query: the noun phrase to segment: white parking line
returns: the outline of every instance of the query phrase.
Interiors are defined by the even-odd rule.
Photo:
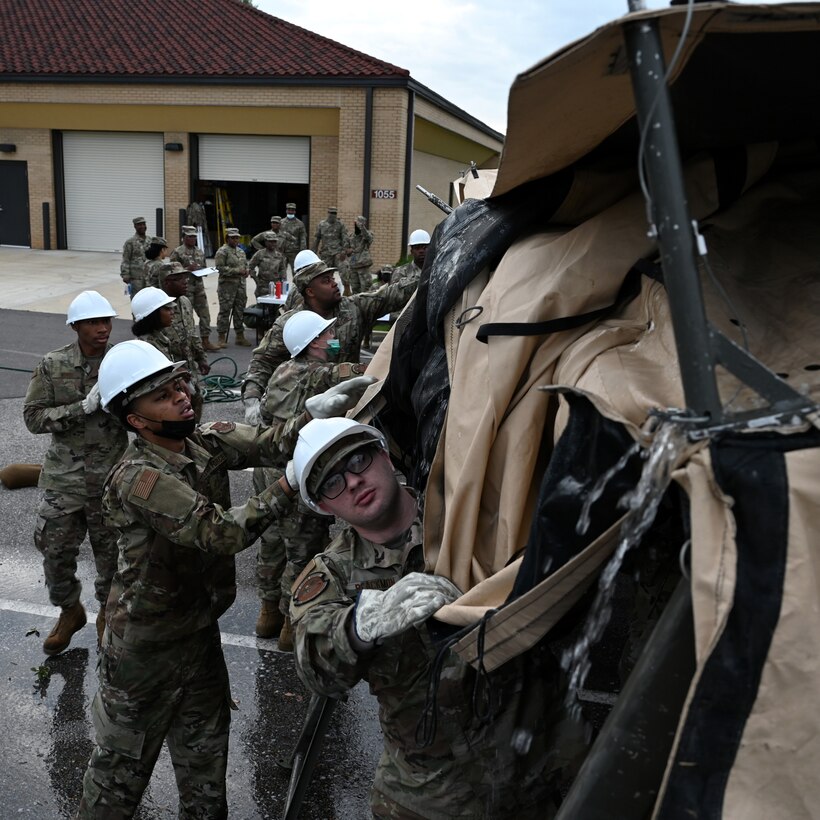
[[[227,645],[274,652],[279,652],[276,641],[269,639],[263,639],[252,636],[240,635],[232,633],[220,632],[222,645]],[[57,607],[47,606],[35,604],[24,601],[19,601],[0,598],[0,610],[9,611],[52,619],[57,618]],[[93,622],[97,615],[96,611],[86,610],[89,622],[87,626],[95,627]]]

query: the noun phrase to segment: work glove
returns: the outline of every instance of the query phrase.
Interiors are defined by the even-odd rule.
[[[291,458],[286,465],[285,476],[286,480],[294,492],[299,492],[299,484],[297,479],[293,460]]]
[[[452,602],[462,595],[460,590],[446,577],[415,572],[406,575],[386,590],[365,589],[360,592],[353,614],[353,623],[356,635],[362,641],[367,643],[381,640],[401,633],[422,623],[444,605]]]
[[[374,377],[365,375],[346,380],[322,393],[307,399],[304,406],[312,418],[319,419],[343,416],[347,411],[355,407],[368,387],[378,380]]]
[[[85,414],[89,415],[95,412],[100,406],[101,398],[98,384],[95,384],[84,399],[82,401],[82,408]]]
[[[260,424],[261,420],[261,407],[260,398],[248,398],[244,400],[245,412],[245,421],[247,424],[256,426]]]

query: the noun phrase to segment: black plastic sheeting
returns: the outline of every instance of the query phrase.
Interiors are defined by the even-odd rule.
[[[523,186],[512,195],[492,201],[468,199],[436,227],[428,250],[412,314],[402,333],[395,338],[389,374],[382,391],[388,407],[380,414],[380,419],[402,452],[401,464],[410,485],[420,490],[425,487],[431,463],[443,426],[450,390],[443,340],[443,321],[467,285],[485,268],[493,270],[515,240],[538,225],[544,225],[565,196],[571,179],[569,175],[558,184],[554,178],[546,189],[544,185]]]

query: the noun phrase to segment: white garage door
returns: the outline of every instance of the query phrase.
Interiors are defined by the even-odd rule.
[[[199,135],[199,179],[217,181],[275,182],[305,184],[309,182],[310,142],[309,137],[210,135]]]
[[[63,145],[67,246],[73,250],[121,251],[124,241],[133,234],[133,216],[146,216],[149,235],[156,230],[156,209],[164,207],[164,151],[163,134],[100,132],[63,132]]]

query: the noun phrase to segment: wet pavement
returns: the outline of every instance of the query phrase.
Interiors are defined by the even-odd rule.
[[[92,746],[89,706],[96,690],[96,635],[94,626],[93,565],[87,540],[81,551],[79,571],[89,622],[63,655],[47,659],[40,647],[58,612],[48,604],[39,555],[32,542],[39,494],[37,487],[11,491],[0,485],[0,702],[0,789],[3,818],[70,818],[79,803],[82,778]],[[259,610],[253,583],[254,547],[237,556],[238,599],[220,622],[233,697],[239,708],[233,712],[228,770],[228,799],[231,817],[246,820],[281,817],[289,776],[276,765],[276,757],[291,750],[310,700],[295,674],[292,655],[277,651],[275,642],[256,639],[252,630]],[[368,818],[367,793],[382,746],[375,701],[361,684],[334,712],[328,737],[300,818],[304,820]],[[0,309],[0,464],[41,462],[49,437],[29,434],[22,421],[22,402],[31,369],[43,353],[67,343],[74,337],[59,315]],[[177,792],[169,756],[164,748],[137,816],[143,820],[177,817]],[[242,419],[241,403],[206,404],[205,420]],[[236,472],[230,478],[235,503],[251,494],[251,472]],[[231,347],[224,351],[245,370],[251,350]],[[131,337],[126,322],[115,320],[112,342]]]

